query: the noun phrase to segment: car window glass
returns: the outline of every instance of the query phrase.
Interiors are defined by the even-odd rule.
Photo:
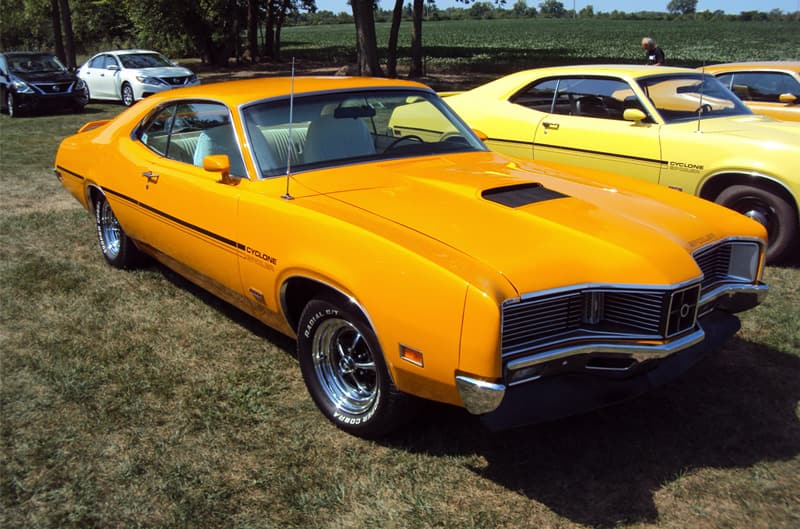
[[[104,54],[99,56],[95,57],[89,62],[89,67],[92,68],[104,68],[105,66],[105,58]]]
[[[227,155],[230,163],[230,175],[245,178],[246,172],[238,143],[233,129],[227,107],[217,103],[193,102],[182,102],[161,110],[154,114],[143,126],[139,135],[140,140],[152,150],[167,158],[201,167],[206,156],[220,154]]]
[[[741,99],[746,101],[769,102],[778,102],[781,94],[789,93],[800,96],[800,83],[787,74],[779,72],[739,72],[718,78],[727,86]]]
[[[289,100],[251,105],[243,110],[245,128],[249,143],[262,177],[286,174],[287,169],[306,170],[371,160],[430,155],[486,149],[470,129],[463,124],[437,96],[428,92],[414,90],[388,91],[375,93],[345,92],[314,96],[296,97],[290,115]]]
[[[624,109],[629,108],[643,108],[630,86],[622,80],[610,78],[578,77],[561,79],[558,84],[554,108],[554,113],[594,118],[622,120]]]
[[[709,75],[690,73],[692,74],[681,74],[655,75],[639,79],[638,83],[657,110],[663,120],[668,123],[681,121],[753,114],[750,110],[728,89],[714,77]]]
[[[137,53],[133,54],[128,54],[120,55],[120,60],[124,68],[137,68],[160,67],[171,66],[171,63],[164,57],[159,54],[153,53]]]
[[[517,104],[536,110],[544,112],[551,112],[558,83],[558,79],[549,79],[547,80],[539,81],[527,87],[510,98],[511,102]]]

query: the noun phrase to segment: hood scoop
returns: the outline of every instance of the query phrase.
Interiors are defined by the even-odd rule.
[[[567,197],[567,195],[548,189],[538,183],[521,184],[501,187],[484,190],[481,194],[483,198],[512,208],[519,207],[538,202]]]

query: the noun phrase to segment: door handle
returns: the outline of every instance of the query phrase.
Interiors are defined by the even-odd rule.
[[[542,124],[545,129],[556,130],[558,130],[560,125],[557,123],[547,122],[543,122]]]
[[[142,173],[142,177],[143,176],[147,178],[148,182],[153,183],[157,183],[159,176],[159,174],[151,172],[152,171],[146,171]]]

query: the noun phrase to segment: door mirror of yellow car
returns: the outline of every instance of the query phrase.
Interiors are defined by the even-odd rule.
[[[220,173],[221,175],[220,183],[230,184],[237,180],[230,177],[230,162],[228,156],[224,154],[215,154],[206,156],[203,159],[203,167],[206,171]]]
[[[642,110],[634,108],[629,108],[624,110],[623,117],[624,120],[629,121],[640,122],[646,119],[647,116]]]
[[[473,133],[483,142],[487,141],[488,139],[488,135],[482,131],[478,129],[472,129]]]
[[[798,98],[794,94],[788,93],[784,93],[779,96],[779,100],[781,103],[792,104],[798,103]]]

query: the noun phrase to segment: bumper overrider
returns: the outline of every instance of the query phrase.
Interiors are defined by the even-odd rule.
[[[633,398],[678,377],[708,353],[719,348],[741,328],[739,318],[732,313],[749,309],[760,303],[766,295],[768,286],[759,283],[750,285],[729,285],[706,293],[698,306],[697,317],[692,328],[668,340],[627,342],[616,340],[573,343],[537,351],[533,354],[517,356],[504,362],[504,380],[492,382],[463,375],[456,376],[456,385],[466,409],[473,414],[480,415],[484,426],[495,431],[562,418]]]

